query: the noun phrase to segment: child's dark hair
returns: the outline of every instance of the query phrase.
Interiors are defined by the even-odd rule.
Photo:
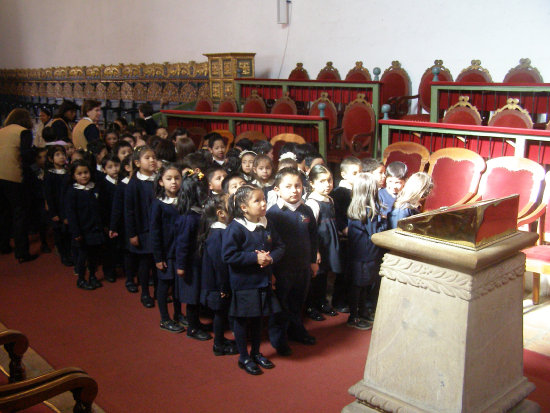
[[[118,124],[114,123],[110,123],[107,129],[105,130],[104,135],[105,136],[109,134],[115,134],[119,140],[120,136],[120,127]]]
[[[212,195],[206,199],[202,216],[201,217],[197,239],[198,247],[198,255],[202,257],[205,242],[209,235],[212,224],[218,221],[217,211],[220,209],[227,212],[227,195],[223,194],[221,195]]]
[[[89,142],[87,146],[87,150],[95,156],[98,156],[105,148],[106,150],[106,146],[104,142],[100,140],[95,140],[90,142]]]
[[[207,149],[202,148],[197,151],[198,152],[203,156],[207,164],[207,168],[204,169],[206,169],[214,162],[212,153]]]
[[[252,150],[252,148],[254,144],[254,142],[247,138],[243,138],[241,139],[234,145],[240,147],[243,151],[246,150]]]
[[[195,152],[189,154],[183,158],[182,163],[182,168],[188,168],[193,170],[198,169],[202,172],[206,171],[208,167],[208,163],[207,161],[201,152]]]
[[[276,176],[275,177],[274,186],[277,187],[279,186],[283,178],[288,175],[291,175],[299,177],[301,182],[301,173],[298,169],[287,167],[288,168],[283,168],[277,172]]]
[[[121,162],[117,155],[113,153],[108,153],[102,160],[101,165],[104,169],[107,163],[108,162],[112,162],[120,164]]]
[[[174,143],[170,140],[166,139],[162,139],[155,147],[155,153],[158,160],[169,162],[167,163],[172,163],[176,161],[176,154],[175,147]]]
[[[253,145],[251,150],[257,154],[260,155],[264,155],[270,152],[273,148],[273,147],[270,142],[269,142],[265,140],[257,140],[259,141],[255,141]]]
[[[296,156],[297,163],[299,163],[299,164],[304,161],[307,155],[311,153],[316,152],[315,148],[310,144],[306,143],[302,144],[300,144],[296,145],[294,152]]]
[[[308,177],[309,181],[313,183],[315,181],[322,175],[327,174],[331,176],[332,176],[331,172],[330,171],[326,166],[318,164],[313,167],[309,172]]]
[[[210,182],[213,177],[215,173],[215,172],[222,171],[226,172],[225,168],[217,164],[216,164],[207,170],[205,174],[207,182],[210,183]]]
[[[239,157],[240,152],[237,148],[232,148],[227,152],[224,167],[228,174],[231,174],[236,172],[240,170],[241,164],[241,160]]]
[[[252,193],[257,190],[262,191],[259,187],[252,185],[247,184],[240,187],[234,194],[230,196],[228,204],[229,204],[229,213],[231,217],[238,218],[244,218],[244,211],[239,207],[243,204],[247,204],[249,200]]]
[[[131,173],[126,170],[126,166],[131,165],[132,161],[132,156],[128,156],[122,160],[121,163],[121,167],[118,176],[118,180],[120,181],[126,177],[130,177]]]
[[[183,177],[182,184],[178,198],[178,209],[181,215],[189,212],[192,207],[196,207],[201,208],[208,192],[205,184],[205,180],[201,178],[199,173],[187,172]]]
[[[224,193],[228,193],[229,185],[231,180],[238,178],[244,180],[244,177],[239,173],[234,172],[227,175],[222,182],[222,189]]]
[[[187,136],[188,134],[188,132],[186,128],[181,127],[173,130],[168,139],[169,139],[174,142],[176,142],[177,135],[178,136]]]
[[[324,164],[325,162],[325,161],[322,155],[318,152],[314,151],[315,152],[310,152],[306,155],[305,159],[305,163],[308,168],[311,168],[311,165],[315,159],[322,159]]]
[[[189,154],[190,154],[196,151],[196,146],[192,139],[188,137],[185,137],[175,142],[176,154],[177,159],[181,161]]]
[[[165,173],[170,170],[177,170],[181,175],[181,170],[174,162],[169,164],[163,164],[159,170],[155,178],[154,183],[154,190],[156,198],[166,198],[166,192],[164,187],[160,185],[160,183]]]
[[[382,162],[374,158],[366,158],[361,160],[361,166],[362,172],[365,172],[370,173],[374,171],[385,164]]]
[[[33,147],[34,158],[38,157],[41,153],[49,151],[47,147]]]
[[[47,147],[46,168],[46,169],[50,169],[54,167],[53,162],[53,158],[56,152],[63,152],[66,156],[66,151],[63,145],[52,145]]]
[[[133,150],[132,145],[128,142],[124,140],[120,140],[116,142],[112,149],[112,153],[118,156],[118,153],[121,148],[127,147]],[[130,136],[135,140],[132,135],[128,135]]]
[[[146,152],[150,151],[154,152],[154,150],[150,147],[145,145],[139,147],[135,149],[133,154],[132,157],[133,168],[134,168],[139,171],[139,168],[135,162],[139,162],[141,158]]]
[[[136,140],[136,139],[131,133],[127,132],[121,135],[119,143],[120,142],[125,142],[129,144],[130,143],[124,140],[127,138],[131,139],[135,146]],[[131,143],[130,146],[132,146]]]
[[[340,173],[345,172],[347,173],[349,168],[356,165],[360,167],[361,167],[361,162],[358,158],[353,156],[349,156],[349,157],[344,158],[340,164]]]
[[[386,175],[389,177],[393,177],[399,179],[405,179],[408,169],[405,163],[398,161],[397,161],[390,163],[386,168]]]
[[[215,143],[215,142],[220,140],[222,141],[224,145],[226,145],[226,141],[225,140],[220,134],[214,132],[206,135],[205,135],[204,139],[207,140],[208,140],[208,147],[212,149]]]
[[[47,126],[43,128],[42,132],[42,136],[43,140],[47,143],[54,142],[58,139],[53,128],[49,126]]]
[[[298,144],[294,142],[287,142],[283,144],[279,151],[279,158],[284,154],[290,152],[296,155],[296,148]]]
[[[90,173],[90,180],[93,181],[94,176],[92,172],[93,170],[91,169],[89,163],[84,160],[82,160],[78,159],[80,160],[75,160],[75,162],[71,163],[69,167],[69,175],[72,182],[76,182],[74,180],[74,175],[77,168],[82,166],[88,168],[88,169]]]
[[[141,111],[144,116],[147,117],[151,116],[153,113],[153,106],[149,103],[143,103],[138,106],[138,110]]]

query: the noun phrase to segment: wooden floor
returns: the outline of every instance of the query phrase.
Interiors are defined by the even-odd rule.
[[[539,305],[533,305],[529,295],[524,301],[524,326],[523,330],[524,344],[524,348],[550,357],[550,297],[541,297]]]

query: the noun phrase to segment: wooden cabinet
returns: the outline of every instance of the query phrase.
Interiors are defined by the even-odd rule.
[[[209,74],[210,96],[213,101],[218,102],[228,96],[235,96],[235,92],[234,79],[239,78],[253,78],[255,73],[254,59],[255,53],[216,53],[212,54],[204,54],[208,59]]]

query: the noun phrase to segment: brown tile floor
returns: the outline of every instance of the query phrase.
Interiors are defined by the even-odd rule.
[[[530,294],[524,298],[523,304],[524,324],[523,328],[524,348],[549,356],[550,356],[550,297],[541,297],[538,305],[533,305]]]

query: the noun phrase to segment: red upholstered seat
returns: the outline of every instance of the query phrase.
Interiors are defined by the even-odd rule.
[[[218,112],[234,113],[238,112],[237,108],[237,104],[235,100],[232,96],[227,96],[224,100],[220,102],[218,109]]]
[[[289,97],[289,93],[286,91],[285,95],[278,99],[273,106],[271,112],[272,114],[291,115],[297,115],[297,110],[296,103]]]
[[[397,97],[409,96],[411,92],[411,83],[409,75],[401,66],[400,61],[392,61],[392,65],[384,71],[380,79],[382,84],[381,93],[381,104],[390,104],[392,108],[389,113],[396,118],[400,118],[409,113],[410,100],[406,99],[402,100],[400,106],[397,105]]]
[[[543,83],[543,79],[539,71],[535,68],[531,66],[531,60],[528,58],[523,58],[519,60],[519,65],[509,70],[505,77],[503,81],[505,83]]]
[[[195,107],[195,111],[206,112],[212,112],[213,110],[213,104],[210,98],[203,98],[199,100],[198,100]]]
[[[429,152],[427,148],[415,142],[397,142],[390,145],[384,150],[383,157],[383,161],[386,166],[393,162],[399,161],[405,163],[407,167],[407,177],[416,172],[423,172],[426,165],[429,159]]]
[[[429,173],[432,177],[434,183],[434,187],[426,200],[424,210],[426,211],[436,209],[445,206],[451,206],[464,204],[474,196],[477,190],[480,180],[481,175],[485,169],[485,162],[482,157],[470,150],[461,148],[444,148],[433,153],[430,157],[430,161]]]
[[[345,80],[351,82],[366,82],[371,81],[371,77],[369,71],[363,67],[363,62],[358,61],[353,69],[350,70],[346,76]]]
[[[267,113],[266,105],[264,101],[258,94],[256,90],[252,90],[250,96],[247,98],[243,107],[243,113]]]
[[[293,69],[288,78],[290,80],[300,81],[303,80],[309,80],[309,75],[307,71],[303,68],[303,63],[297,63],[297,67]]]
[[[351,150],[351,153],[358,156],[363,153],[370,155],[371,148],[371,141],[373,137],[376,126],[376,119],[374,111],[370,103],[365,100],[365,94],[358,93],[357,98],[346,107],[342,123],[342,127],[343,131],[342,136],[344,145]]]
[[[311,106],[309,110],[309,116],[320,116],[319,103],[325,103],[324,116],[328,118],[328,128],[330,136],[329,137],[329,145],[332,141],[332,131],[337,127],[338,117],[338,112],[334,104],[328,97],[328,92],[322,92],[321,97],[314,101]]]
[[[339,73],[337,69],[333,67],[333,62],[328,61],[326,65],[319,73],[317,76],[317,80],[329,81],[340,80],[341,80],[340,74]]]
[[[456,82],[484,83],[491,83],[492,79],[490,74],[487,69],[481,67],[481,60],[472,60],[470,66],[462,70],[458,76]]]
[[[459,102],[449,108],[446,113],[442,121],[444,123],[458,124],[473,125],[481,125],[482,120],[480,115],[476,107],[472,106],[469,102],[469,96],[459,96]]]
[[[517,99],[509,98],[506,105],[496,111],[489,121],[488,126],[501,127],[521,128],[532,129],[533,127],[533,122],[528,112],[519,105],[519,100]]]

